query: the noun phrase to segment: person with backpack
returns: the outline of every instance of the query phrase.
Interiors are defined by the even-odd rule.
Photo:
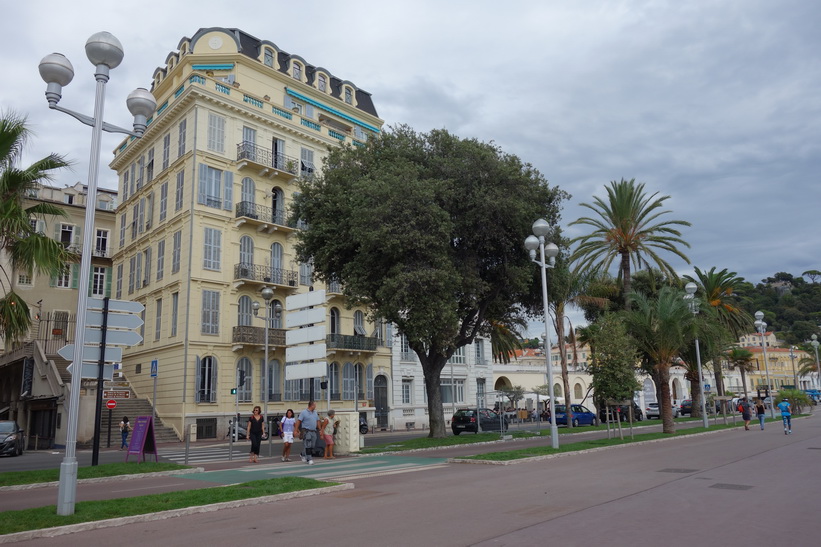
[[[128,441],[127,443],[129,433],[132,429],[127,416],[124,416],[120,424],[121,438],[121,445],[120,450],[127,449],[128,447]]]
[[[744,423],[745,430],[749,431],[749,424],[751,420],[752,410],[752,406],[745,395],[741,401],[738,408],[741,412]]]

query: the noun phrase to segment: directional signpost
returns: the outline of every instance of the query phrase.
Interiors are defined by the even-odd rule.
[[[150,369],[150,375],[153,379],[153,387],[152,410],[152,418],[156,421],[156,404],[157,390],[158,368],[159,363],[157,359],[151,360]]]
[[[326,295],[325,290],[321,290],[286,297],[286,310],[290,312],[286,316],[286,327],[300,327],[293,330],[286,331],[286,363],[285,380],[320,378],[327,374],[327,364],[326,360],[327,350],[325,342],[325,320],[326,310],[324,306]],[[328,389],[328,404],[330,408],[330,385]]]

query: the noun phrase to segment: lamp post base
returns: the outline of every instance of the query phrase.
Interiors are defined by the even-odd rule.
[[[58,489],[57,514],[63,516],[73,515],[75,506],[76,496],[76,488],[78,467],[78,463],[76,459],[72,458],[62,461],[60,468],[60,479]]]

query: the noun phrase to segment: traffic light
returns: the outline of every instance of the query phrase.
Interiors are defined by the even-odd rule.
[[[239,375],[238,386],[243,386],[245,382],[246,377],[246,373],[244,370],[240,369],[239,371]]]
[[[237,394],[237,388],[232,388],[230,392],[232,396]]]

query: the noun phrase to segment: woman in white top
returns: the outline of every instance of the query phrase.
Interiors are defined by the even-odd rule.
[[[283,446],[282,459],[283,462],[288,462],[290,461],[289,457],[292,443],[293,445],[294,438],[294,429],[295,419],[293,409],[287,409],[285,416],[281,419],[280,426],[280,435],[284,442]]]

